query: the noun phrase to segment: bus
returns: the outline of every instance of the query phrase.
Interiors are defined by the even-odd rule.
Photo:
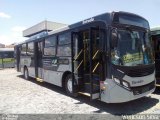
[[[121,11],[119,12],[113,12],[101,14],[67,26],[49,32],[43,35],[31,38],[15,46],[17,63],[17,70],[22,72],[25,79],[32,77],[41,82],[47,82],[64,88],[66,92],[69,96],[76,97],[80,94],[82,94],[90,97],[90,101],[96,99],[108,103],[121,103],[137,99],[152,93],[155,89],[155,67],[151,43],[149,36],[150,29],[148,21],[144,18],[135,14]]]
[[[15,62],[14,57],[14,48],[0,48],[0,68],[13,68],[15,65],[14,60]]]
[[[155,64],[156,74],[157,83],[156,86],[159,87],[160,87],[160,27],[154,27],[156,28],[152,28],[151,31],[152,45],[153,45],[154,53]]]

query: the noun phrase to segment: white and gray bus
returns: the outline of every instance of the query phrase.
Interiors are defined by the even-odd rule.
[[[0,48],[0,68],[11,68],[15,67],[14,51],[14,48]]]
[[[112,12],[99,15],[59,29],[51,31],[46,34],[27,40],[22,43],[16,45],[15,50],[16,56],[17,70],[23,72],[25,80],[31,77],[35,78],[39,81],[44,81],[65,88],[67,94],[71,96],[77,96],[78,94],[82,94],[90,96],[90,99],[98,99],[107,103],[121,103],[137,99],[152,93],[155,89],[155,69],[151,43],[149,36],[150,29],[148,21],[142,17],[138,15],[126,12]]]

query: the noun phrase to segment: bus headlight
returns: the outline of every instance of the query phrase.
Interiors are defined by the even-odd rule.
[[[129,84],[125,81],[122,81],[123,86],[127,87],[128,88],[129,88]]]
[[[100,81],[100,88],[102,91],[106,90],[106,85],[105,87],[104,81]]]
[[[120,84],[120,80],[116,78],[114,78],[114,81],[119,84]]]
[[[118,85],[122,86],[122,87],[127,89],[130,90],[130,86],[128,82],[123,80],[120,80],[116,78],[114,78],[114,80]]]

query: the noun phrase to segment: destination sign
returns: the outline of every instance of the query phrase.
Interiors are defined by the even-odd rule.
[[[84,20],[82,23],[82,24],[86,24],[94,21],[94,18],[89,18],[91,19]]]

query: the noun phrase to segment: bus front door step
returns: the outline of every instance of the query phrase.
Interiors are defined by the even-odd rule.
[[[156,84],[156,87],[160,87],[160,84]]]
[[[43,82],[43,79],[39,78],[37,78],[35,79],[39,82]]]

